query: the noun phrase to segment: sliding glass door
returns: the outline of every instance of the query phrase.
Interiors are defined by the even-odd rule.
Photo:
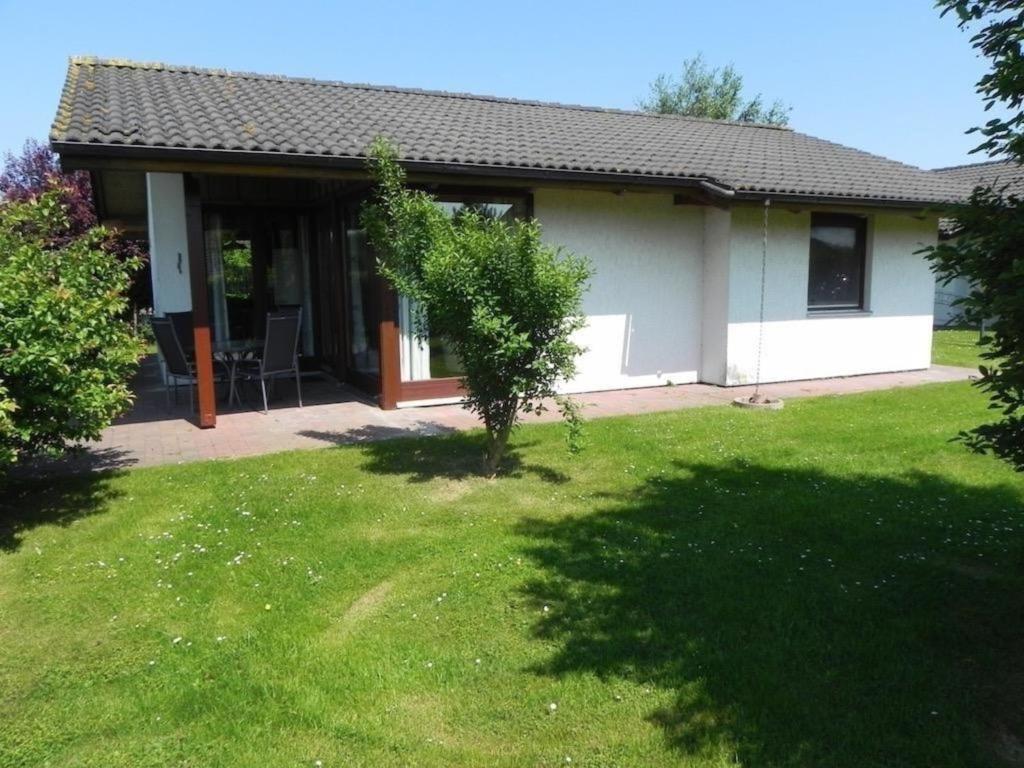
[[[205,242],[209,283],[209,298],[213,336],[216,341],[253,338],[255,321],[254,312],[257,301],[256,276],[254,261],[253,235],[249,216],[241,211],[209,211],[205,218]]]
[[[303,355],[311,358],[314,354],[314,324],[312,294],[310,274],[309,221],[305,214],[282,213],[269,216],[266,223],[268,254],[266,269],[266,303],[269,309],[300,307],[302,311],[302,319],[300,347]]]
[[[233,207],[211,208],[205,212],[204,223],[211,315],[214,338],[219,341],[263,338],[267,312],[285,307],[300,307],[303,316],[300,349],[305,359],[316,356],[316,321],[311,276],[310,216],[303,212]]]
[[[414,383],[444,380],[451,381],[451,392],[456,393],[455,380],[463,374],[462,364],[445,338],[429,333],[429,317],[426,324],[426,338],[421,338],[415,325],[416,308],[408,298],[400,297],[398,313],[401,379],[403,383]],[[466,193],[455,195],[438,194],[435,199],[437,206],[453,219],[471,212],[483,217],[509,222],[527,216],[529,211],[528,197],[521,195],[491,195]],[[427,392],[443,392],[438,387],[421,390]],[[415,393],[418,388],[405,388]]]
[[[445,338],[429,333],[429,319],[427,323],[427,338],[422,338],[416,333],[415,302],[403,296],[399,298],[399,311],[401,380],[409,382],[460,377],[463,372],[462,365],[451,346]]]
[[[346,229],[347,269],[347,293],[346,297],[348,328],[350,369],[364,379],[376,379],[380,373],[380,345],[379,328],[381,317],[382,290],[376,269],[376,256],[368,241],[366,231],[356,226],[350,226]]]

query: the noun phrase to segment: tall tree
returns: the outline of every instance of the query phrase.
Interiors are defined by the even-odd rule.
[[[760,94],[746,101],[743,94],[743,78],[731,64],[721,68],[710,68],[699,53],[696,57],[684,61],[680,77],[661,74],[651,83],[649,96],[639,102],[640,108],[647,112],[779,125],[788,125],[790,107],[777,100],[766,107]]]
[[[951,211],[959,226],[957,237],[928,250],[939,280],[945,282],[963,276],[973,285],[969,295],[957,302],[968,321],[986,322],[984,363],[977,385],[990,396],[992,408],[1001,412],[1001,418],[959,435],[974,450],[994,453],[1024,472],[1024,250],[1024,199],[998,187],[984,186],[976,188],[968,202]],[[971,131],[981,134],[983,142],[974,150],[1024,163],[1024,55],[1022,51],[1024,8],[1019,0],[938,0],[943,16],[954,12],[961,28],[973,30],[972,45],[989,60],[990,70],[976,83],[987,109],[1003,113]]]

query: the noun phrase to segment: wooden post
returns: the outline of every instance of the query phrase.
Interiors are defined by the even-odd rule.
[[[401,379],[400,362],[399,333],[396,316],[397,310],[397,295],[382,277],[380,279],[381,313],[379,337],[380,383],[379,405],[383,410],[396,409],[398,400]]]
[[[185,209],[195,353],[200,428],[212,428],[216,426],[216,405],[208,303],[208,283],[201,204],[198,182],[193,176],[185,175]]]

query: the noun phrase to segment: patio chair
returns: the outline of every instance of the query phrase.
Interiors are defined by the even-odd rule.
[[[271,385],[278,376],[294,374],[296,385],[298,404],[302,408],[301,379],[298,356],[301,322],[301,310],[289,309],[267,313],[263,353],[254,359],[239,361],[236,370],[236,375],[245,380],[252,381],[259,381],[261,387],[265,414],[269,412],[267,396],[266,382],[270,379]]]
[[[169,312],[165,313],[166,318],[171,321],[179,342],[188,359],[193,359],[195,350],[193,317],[193,313],[190,311]]]
[[[301,315],[302,305],[296,304],[282,304],[276,306],[272,311],[271,309],[270,314],[291,315]]]
[[[177,391],[180,380],[184,379],[188,384],[190,397],[190,410],[194,409],[194,395],[193,388],[198,382],[194,366],[188,359],[175,329],[174,322],[168,317],[154,317],[150,321],[159,352],[165,364],[165,396],[168,408],[170,404],[170,391],[173,385],[175,404],[177,404]]]

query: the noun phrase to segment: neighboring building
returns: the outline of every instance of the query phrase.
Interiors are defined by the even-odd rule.
[[[998,160],[936,169],[931,171],[958,186],[959,196],[966,199],[977,186],[988,186],[1007,195],[1024,196],[1024,168],[1014,160]],[[953,302],[967,295],[970,289],[969,281],[965,278],[957,278],[947,284],[936,282],[934,309],[934,322],[936,326],[950,326],[960,324],[961,313]],[[940,224],[940,238],[955,237],[957,223],[951,219],[941,219]]]
[[[930,361],[934,278],[919,248],[937,241],[938,207],[956,197],[956,186],[942,176],[779,127],[455,94],[83,58],[72,60],[50,140],[65,167],[92,171],[106,216],[122,221],[145,189],[155,311],[195,310],[198,330],[220,339],[257,333],[268,306],[299,303],[306,309],[305,361],[367,390],[386,408],[457,395],[454,362],[440,343],[420,344],[409,336],[407,307],[379,280],[357,214],[368,193],[365,150],[376,135],[396,143],[411,182],[431,190],[450,211],[465,203],[488,203],[497,216],[535,215],[547,240],[589,257],[596,271],[584,306],[589,322],[578,338],[587,349],[567,390],[588,391],[702,381],[722,385],[750,384],[758,375],[765,382],[928,368]],[[760,322],[765,204],[768,215],[763,335]],[[209,286],[196,297],[190,285]]]

